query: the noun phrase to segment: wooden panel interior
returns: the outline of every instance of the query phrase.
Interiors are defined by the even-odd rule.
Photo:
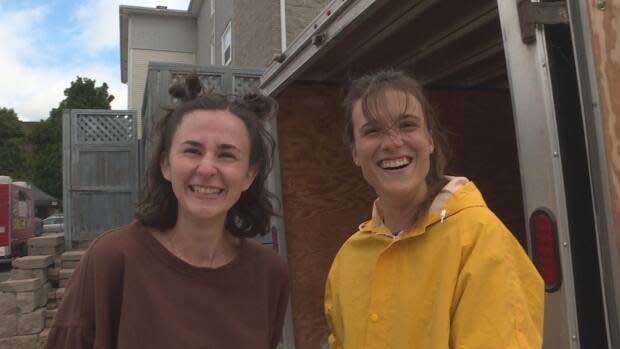
[[[365,183],[359,171],[352,161],[350,153],[342,142],[343,116],[340,106],[340,86],[294,84],[279,96],[280,109],[278,119],[278,131],[282,181],[284,219],[286,228],[287,254],[291,283],[291,295],[294,319],[296,349],[319,348],[321,343],[326,340],[327,331],[323,313],[323,296],[326,277],[333,258],[341,245],[355,230],[358,224],[369,217],[374,193]]]
[[[447,134],[452,154],[446,174],[464,176],[475,182],[482,193],[488,205],[521,242],[525,247],[525,223],[516,140],[509,89],[487,89],[483,90],[469,89],[433,89],[428,91],[429,99],[438,111],[440,121]]]
[[[296,349],[319,348],[327,333],[323,312],[324,282],[332,260],[341,244],[354,232],[359,224],[370,216],[374,192],[364,181],[359,170],[352,162],[349,151],[342,143],[343,113],[340,105],[342,98],[340,85],[294,83],[277,97],[280,104],[279,132],[284,212],[296,342]],[[491,208],[523,242],[524,222],[518,162],[509,91],[504,89],[484,90],[450,89],[429,90],[429,97],[440,113],[440,120],[449,133],[453,154],[449,173],[466,176],[475,181]]]
[[[617,52],[620,47],[620,37],[619,33],[620,23],[620,5],[616,2],[611,2],[602,10],[597,9],[594,2],[590,3],[590,18],[592,23],[593,39],[593,49],[596,62],[596,69],[604,134],[604,140],[607,153],[607,158],[610,196],[612,201],[614,226],[617,244],[617,253],[620,253],[620,103],[617,97],[620,90],[620,63]]]

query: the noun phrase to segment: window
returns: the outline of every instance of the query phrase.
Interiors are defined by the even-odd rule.
[[[227,26],[221,38],[222,54],[222,64],[225,65],[229,65],[231,62],[232,58],[231,35],[231,22],[229,21]]]

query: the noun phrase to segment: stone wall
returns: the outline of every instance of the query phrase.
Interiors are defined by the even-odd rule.
[[[0,349],[34,349],[43,348],[47,337],[48,329],[51,325],[57,304],[56,300],[58,291],[61,260],[60,256],[64,250],[64,239],[63,234],[52,234],[35,238],[28,240],[29,256],[13,259],[10,279],[0,283]]]

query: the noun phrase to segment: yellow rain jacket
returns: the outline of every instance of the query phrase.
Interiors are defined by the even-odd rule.
[[[464,177],[452,179],[434,201],[424,223],[401,233],[396,239],[382,223],[375,206],[372,219],[360,226],[360,230],[344,243],[333,262],[326,285],[325,310],[330,329],[329,344],[331,349],[439,349],[443,348],[466,349],[481,349],[540,348],[542,344],[544,293],[543,281],[521,246],[510,232],[488,208],[476,186]]]

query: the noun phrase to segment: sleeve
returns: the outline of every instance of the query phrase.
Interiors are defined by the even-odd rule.
[[[289,297],[288,272],[285,264],[283,263],[284,267],[282,273],[283,277],[281,279],[277,304],[276,308],[275,319],[271,343],[271,348],[275,349],[278,345],[282,336],[283,327],[286,315],[288,309]]]
[[[115,348],[120,304],[121,304],[120,287],[114,285],[119,278],[115,270],[119,259],[112,255],[106,256],[105,251],[100,251],[96,245],[98,241],[94,241],[89,250],[85,253],[66,286],[61,304],[50,330],[45,348],[52,349],[70,348],[74,349],[99,348]]]
[[[325,290],[324,311],[329,329],[328,340],[329,349],[339,349],[343,347],[343,328],[341,319],[339,315],[339,310],[336,306],[336,296],[334,293],[333,285],[336,266],[337,261],[335,260],[329,273],[327,278]]]
[[[450,338],[450,349],[541,348],[544,310],[544,285],[542,279],[521,246],[503,224],[494,215],[487,224],[482,225],[480,233],[464,251],[461,271],[458,277],[451,308],[452,312]]]

